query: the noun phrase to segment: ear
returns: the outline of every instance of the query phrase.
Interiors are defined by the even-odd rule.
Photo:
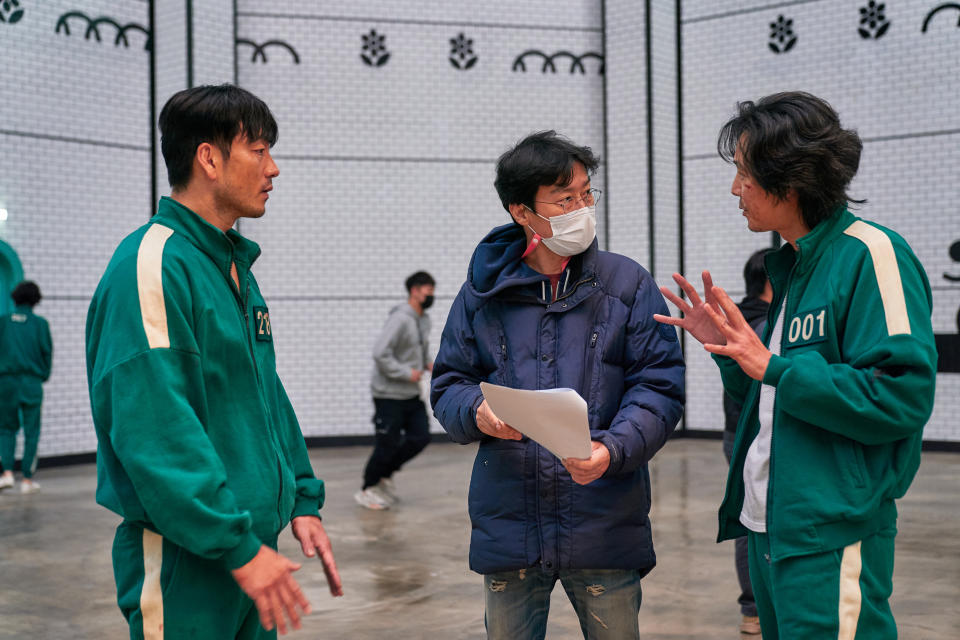
[[[529,226],[530,220],[530,213],[524,205],[517,203],[509,204],[509,212],[516,223],[524,227]]]
[[[224,161],[222,153],[217,146],[207,142],[199,144],[196,152],[194,160],[195,165],[199,170],[207,179],[212,181],[216,180],[222,170]]]

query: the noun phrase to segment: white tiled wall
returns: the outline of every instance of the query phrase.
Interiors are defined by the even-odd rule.
[[[886,3],[887,32],[878,40],[857,35],[860,2],[682,2],[683,198],[679,192],[676,20],[674,2],[650,2],[654,205],[652,231],[648,206],[646,2],[606,0],[607,137],[604,145],[604,81],[597,59],[583,58],[584,73],[570,73],[571,58],[555,56],[556,73],[542,73],[543,57],[526,56],[527,72],[514,70],[515,59],[528,50],[579,55],[603,50],[603,13],[597,0],[454,2],[448,0],[327,2],[238,0],[236,21],[231,0],[193,1],[193,84],[238,81],[268,102],[280,123],[280,140],[274,150],[281,171],[264,219],[244,222],[241,229],[264,247],[256,272],[272,308],[281,373],[308,436],[370,434],[370,346],[390,307],[404,300],[403,279],[415,269],[428,269],[438,280],[432,341],[435,351],[450,302],[463,280],[471,249],[490,228],[508,220],[492,187],[495,158],[530,131],[553,128],[604,155],[593,184],[605,190],[599,234],[611,247],[647,265],[663,285],[680,266],[689,275],[709,266],[719,281],[739,296],[743,260],[770,237],[747,233],[729,190],[732,170],[715,156],[716,133],[738,101],[793,87],[826,96],[866,141],[854,195],[871,200],[861,213],[903,233],[923,260],[935,290],[934,328],[954,332],[960,287],[942,277],[960,272],[946,250],[960,235],[955,212],[960,127],[957,82],[952,66],[960,33],[947,10],[935,16],[924,34],[920,26],[935,3],[917,0]],[[27,277],[39,281],[46,298],[38,310],[50,320],[55,342],[54,373],[46,388],[41,456],[94,451],[83,360],[83,325],[89,297],[117,241],[145,220],[152,209],[150,167],[150,82],[147,36],[132,26],[125,31],[129,45],[115,44],[117,29],[105,21],[96,24],[102,41],[84,37],[90,20],[107,16],[121,26],[150,24],[150,4],[144,0],[22,2],[25,17],[15,24],[0,23],[0,42],[9,80],[0,96],[0,205],[10,212],[0,236],[17,250]],[[173,92],[187,86],[186,2],[155,3],[156,111]],[[720,429],[720,388],[715,368],[697,345],[688,343],[688,428]],[[927,438],[959,441],[960,374],[942,374]],[[768,49],[769,25],[781,15],[793,20],[796,47],[779,56]],[[379,68],[363,64],[361,35],[382,34],[390,59]],[[450,64],[451,38],[469,37],[477,62],[467,71]],[[238,38],[271,44],[254,62],[252,45],[233,46],[235,25]],[[65,19],[72,33],[56,32],[57,19],[75,10],[85,14]],[[158,155],[158,193],[167,193],[165,170]],[[684,210],[683,266],[678,216]]]
[[[20,22],[0,24],[0,46],[5,62],[6,81],[0,99],[0,206],[8,210],[9,219],[0,225],[0,237],[15,249],[23,265],[24,277],[38,281],[45,299],[36,310],[50,321],[54,347],[54,369],[46,386],[40,456],[46,456],[95,450],[96,442],[89,413],[83,348],[85,315],[88,301],[114,247],[127,232],[147,219],[150,206],[148,102],[149,95],[147,35],[131,26],[124,31],[129,46],[115,43],[119,29],[104,20],[85,38],[91,20],[107,16],[120,25],[148,26],[147,3],[94,1],[79,3],[53,1],[20,3],[25,12]],[[55,29],[62,16],[78,11],[84,14],[63,18],[70,32]]]
[[[601,50],[599,4],[585,0],[558,2],[378,2],[334,3],[274,2],[265,10],[262,3],[240,2],[238,37],[260,44],[276,39],[292,47],[300,61],[281,45],[264,47],[268,62],[250,60],[254,50],[249,44],[239,47],[239,81],[269,104],[280,124],[280,139],[273,152],[281,171],[264,220],[243,222],[243,232],[262,244],[264,254],[256,269],[274,316],[280,370],[307,435],[371,434],[370,349],[389,308],[405,299],[404,278],[420,268],[437,278],[437,302],[433,311],[432,350],[437,348],[447,309],[464,278],[472,248],[491,228],[510,221],[493,188],[495,159],[529,132],[552,128],[603,153],[602,84],[598,59],[583,59],[584,73],[570,73],[571,58],[556,57],[556,73],[541,73],[542,58],[526,57],[527,72],[512,70],[515,59],[527,50],[582,53]],[[361,60],[362,35],[381,34],[390,57],[382,66],[369,66]],[[450,63],[451,43],[461,33],[470,40],[477,62],[464,71]],[[593,183],[604,189],[602,168]]]
[[[934,290],[934,329],[939,332],[956,332],[956,315],[960,300],[960,285],[944,280],[943,273],[960,271],[948,256],[948,246],[960,237],[960,219],[955,210],[958,194],[956,175],[960,162],[960,88],[954,69],[960,34],[956,26],[958,10],[943,11],[931,18],[926,34],[921,31],[925,19],[940,3],[918,0],[885,3],[884,20],[890,24],[879,38],[863,38],[859,33],[861,10],[867,1],[819,1],[801,2],[684,2],[682,15],[684,156],[685,268],[690,275],[711,267],[717,282],[742,294],[741,267],[752,250],[768,243],[767,236],[748,233],[729,189],[734,170],[716,157],[716,137],[720,126],[733,114],[737,101],[798,88],[827,98],[838,111],[845,126],[856,128],[865,142],[860,171],[851,188],[853,197],[869,199],[858,214],[890,227],[905,237],[923,262]],[[720,384],[713,365],[699,348],[689,349],[687,427],[702,429],[721,428]],[[929,440],[960,440],[960,427],[954,418],[959,409],[960,374],[939,374],[936,410],[924,433]],[[776,54],[768,46],[772,25],[781,17],[790,21],[796,42],[789,52]]]

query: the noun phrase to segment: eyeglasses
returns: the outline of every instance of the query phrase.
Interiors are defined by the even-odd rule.
[[[583,203],[584,206],[595,206],[599,201],[603,191],[593,188],[584,192],[578,196],[569,196],[555,202],[535,201],[533,202],[544,204],[551,204],[560,207],[564,214],[572,212],[577,210],[579,203]]]

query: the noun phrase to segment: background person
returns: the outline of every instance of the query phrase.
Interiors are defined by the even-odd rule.
[[[762,335],[772,295],[772,289],[765,272],[764,257],[770,249],[763,249],[752,254],[744,266],[743,274],[746,294],[742,301],[737,305],[746,320],[757,335]],[[735,564],[741,593],[738,598],[742,616],[740,632],[750,635],[760,634],[760,625],[755,601],[749,575],[747,540],[744,535],[735,539]],[[725,428],[723,434],[723,451],[728,463],[730,463],[738,424],[742,407],[729,393],[723,392],[723,405],[725,420]]]
[[[23,281],[16,286],[11,294],[15,307],[12,313],[0,318],[0,456],[4,470],[0,478],[0,490],[14,487],[15,440],[21,426],[24,433],[24,446],[21,467],[22,476],[21,493],[31,493],[40,490],[40,484],[33,480],[37,463],[37,451],[41,428],[42,385],[50,376],[52,364],[52,342],[48,322],[32,312],[42,297],[39,287],[33,281]]]
[[[419,384],[425,372],[432,370],[433,364],[429,354],[430,317],[425,312],[433,304],[435,283],[431,275],[423,271],[418,271],[407,278],[405,284],[408,294],[407,302],[392,309],[374,345],[373,356],[375,365],[371,382],[371,387],[375,409],[375,447],[365,467],[362,488],[355,495],[355,500],[362,506],[375,510],[387,509],[398,501],[392,475],[427,446],[430,440],[428,419]]]

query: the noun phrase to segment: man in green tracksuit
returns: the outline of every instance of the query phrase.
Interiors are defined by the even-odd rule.
[[[250,270],[260,248],[231,229],[239,218],[260,218],[278,170],[269,153],[277,137],[277,125],[265,103],[241,88],[224,85],[199,87],[174,94],[161,112],[159,122],[172,196],[161,199],[156,216],[120,243],[92,299],[86,325],[88,382],[98,442],[98,502],[123,517],[114,541],[113,556],[119,606],[129,623],[131,638],[269,638],[286,631],[287,617],[296,629],[309,605],[292,574],[299,566],[276,552],[278,534],[289,522],[307,557],[320,556],[333,596],[343,593],[330,545],[318,513],[324,498],[324,484],[314,476],[296,417],[276,371],[270,311]]]
[[[705,301],[679,273],[673,276],[689,298],[687,303],[664,287],[663,292],[684,314],[683,320],[658,316],[659,321],[683,327],[715,355],[726,391],[743,403],[725,495],[719,514],[721,540],[747,534],[751,578],[765,640],[852,639],[886,640],[898,637],[888,601],[891,592],[897,512],[894,500],[904,495],[919,466],[922,430],[933,408],[936,356],[931,324],[931,291],[921,264],[903,238],[888,229],[856,217],[847,210],[847,186],[857,171],[862,143],[854,131],[841,129],[837,114],[824,100],[796,91],[739,104],[739,113],[722,128],[718,149],[738,170],[732,188],[752,232],[777,231],[787,243],[765,259],[774,294],[762,340],[756,336],[725,292],[704,272]]]
[[[36,467],[36,456],[40,433],[41,421],[42,385],[50,376],[52,360],[52,341],[47,320],[33,313],[33,309],[42,297],[39,288],[34,282],[24,281],[17,285],[11,294],[15,307],[14,312],[0,318],[0,456],[4,469],[0,479],[0,490],[14,487],[13,471],[17,431],[22,427],[24,432],[24,447],[21,465],[23,477],[21,493],[31,493],[39,490],[39,484],[33,480]]]

